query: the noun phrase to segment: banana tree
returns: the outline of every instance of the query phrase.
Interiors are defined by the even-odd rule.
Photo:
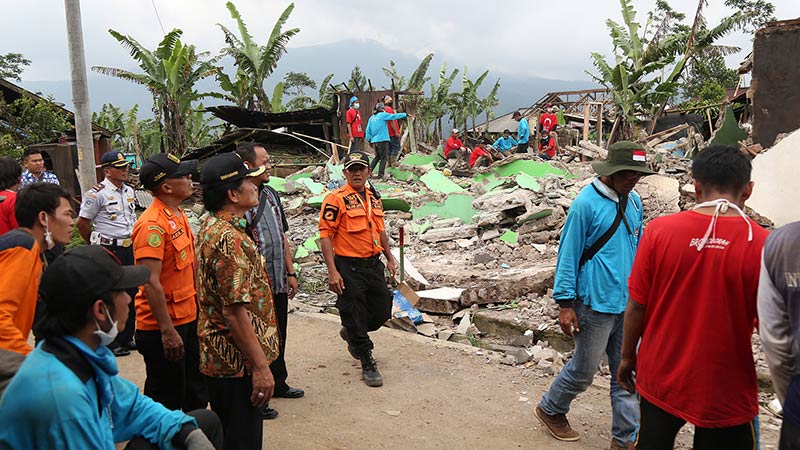
[[[424,129],[429,129],[431,125],[435,123],[435,133],[438,139],[442,139],[442,119],[448,110],[448,95],[455,78],[460,70],[454,69],[448,76],[446,63],[443,63],[441,70],[440,68],[438,83],[436,86],[430,84],[430,95],[422,101],[419,111],[419,116],[424,122]]]
[[[263,45],[258,44],[250,33],[240,14],[232,2],[225,3],[232,17],[236,21],[239,33],[239,37],[223,25],[217,24],[224,34],[227,47],[222,49],[222,54],[233,57],[236,66],[247,78],[246,104],[252,109],[264,112],[270,112],[271,103],[265,91],[264,82],[274,71],[279,60],[286,51],[286,45],[291,38],[299,32],[299,28],[283,29],[294,8],[294,3],[290,4],[279,17],[273,27],[267,42]]]

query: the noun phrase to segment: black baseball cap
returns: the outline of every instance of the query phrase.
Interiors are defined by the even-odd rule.
[[[343,160],[344,168],[347,169],[354,165],[363,165],[368,167],[370,162],[369,157],[365,152],[361,151],[354,151],[347,154]]]
[[[54,260],[43,273],[39,289],[39,293],[45,305],[46,315],[56,315],[73,308],[87,306],[109,291],[125,290],[135,288],[144,284],[150,278],[150,271],[147,267],[139,265],[123,266],[117,257],[104,247],[97,245],[87,245],[68,250]]]
[[[169,178],[179,178],[190,174],[196,170],[198,164],[198,160],[192,160],[182,161],[175,155],[168,153],[159,153],[152,156],[145,161],[140,170],[139,176],[141,184],[148,190],[152,190],[162,181]]]
[[[254,177],[263,174],[267,167],[263,166],[251,169],[246,166],[244,162],[238,154],[234,152],[230,152],[214,156],[204,163],[201,173],[201,185],[205,187],[213,187],[213,186],[247,177]]]
[[[103,154],[101,158],[101,167],[109,167],[122,168],[127,167],[130,163],[121,152],[115,151],[110,151]]]

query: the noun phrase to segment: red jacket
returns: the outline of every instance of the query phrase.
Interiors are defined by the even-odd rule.
[[[450,136],[447,140],[445,145],[444,152],[444,156],[447,158],[449,155],[450,151],[463,147],[462,141],[456,136]]]

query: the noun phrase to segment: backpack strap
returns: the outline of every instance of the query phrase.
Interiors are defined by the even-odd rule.
[[[624,204],[620,198],[620,202],[617,205],[617,212],[613,223],[605,233],[587,249],[582,254],[579,264],[579,268],[580,268],[597,254],[611,239],[619,227],[620,223],[624,220],[624,216],[627,205],[627,198]],[[592,186],[600,195],[604,197],[597,187],[592,184]],[[626,227],[628,226],[626,221]]]

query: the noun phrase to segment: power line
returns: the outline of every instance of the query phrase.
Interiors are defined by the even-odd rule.
[[[158,22],[162,30],[162,34],[166,34],[165,30],[162,23],[158,12],[155,4],[155,0],[151,0],[152,5],[154,9]]]

